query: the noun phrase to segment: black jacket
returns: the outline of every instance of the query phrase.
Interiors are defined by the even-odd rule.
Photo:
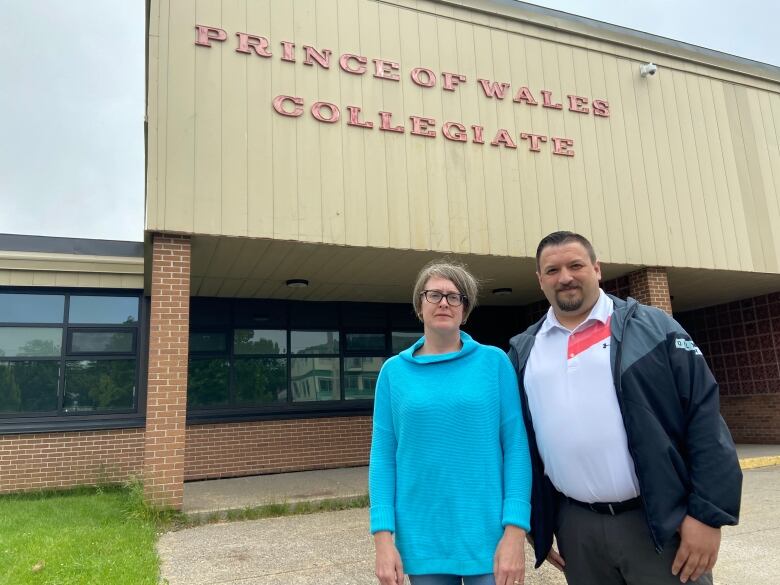
[[[718,386],[700,351],[682,327],[664,311],[641,304],[630,298],[626,301],[610,296],[614,303],[612,319],[610,356],[614,382],[640,489],[644,512],[657,551],[672,539],[686,514],[713,527],[737,524],[740,504],[742,476],[733,441],[719,411],[719,391]],[[511,338],[509,356],[518,373],[520,392],[533,469],[531,528],[538,568],[551,549],[557,508],[558,494],[544,471],[523,384],[525,367],[543,318],[523,333]]]

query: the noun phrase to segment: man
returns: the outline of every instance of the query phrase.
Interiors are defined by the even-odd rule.
[[[656,585],[691,582],[710,585],[720,543],[720,526],[737,524],[742,478],[733,441],[719,413],[719,389],[699,349],[676,321],[659,309],[607,295],[600,289],[601,270],[591,243],[583,236],[570,232],[554,232],[540,242],[536,255],[538,281],[551,307],[544,318],[511,340],[510,358],[517,369],[533,467],[531,534],[538,566],[546,559],[564,571],[569,585]],[[555,532],[559,551],[551,546]]]

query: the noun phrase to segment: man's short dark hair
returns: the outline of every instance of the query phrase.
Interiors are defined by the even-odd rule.
[[[540,256],[545,247],[563,245],[568,243],[575,242],[580,244],[584,247],[588,254],[592,263],[597,261],[595,250],[589,240],[583,236],[577,233],[569,231],[557,231],[545,236],[539,243],[536,253],[536,263],[537,271],[540,271]]]

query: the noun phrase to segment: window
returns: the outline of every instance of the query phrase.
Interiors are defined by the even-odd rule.
[[[138,349],[140,293],[88,293],[80,291],[56,293],[29,291],[0,292],[0,412],[7,423],[9,418],[30,417],[35,424],[81,416],[108,415],[135,415],[138,411],[138,390],[139,384]]]
[[[193,298],[190,305],[190,343],[188,389],[189,420],[197,422],[223,418],[244,420],[259,416],[314,412],[370,412],[380,370],[387,358],[410,345],[421,336],[416,316],[407,307],[379,303],[317,302],[271,300]]]

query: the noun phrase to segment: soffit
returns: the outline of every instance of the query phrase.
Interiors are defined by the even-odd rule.
[[[408,302],[416,274],[425,263],[443,255],[428,251],[349,247],[276,240],[203,236],[193,236],[191,296],[265,298],[322,301]],[[674,311],[682,311],[747,298],[780,290],[780,275],[772,274],[680,268],[669,268],[668,272]],[[524,305],[543,298],[536,281],[534,259],[475,255],[450,255],[446,257],[466,263],[482,282],[480,304],[496,306]],[[633,265],[603,264],[603,280],[609,280],[629,273],[641,267]],[[289,279],[307,279],[310,285],[305,288],[290,288],[284,283]],[[511,295],[497,296],[490,294],[494,288],[512,288]]]

